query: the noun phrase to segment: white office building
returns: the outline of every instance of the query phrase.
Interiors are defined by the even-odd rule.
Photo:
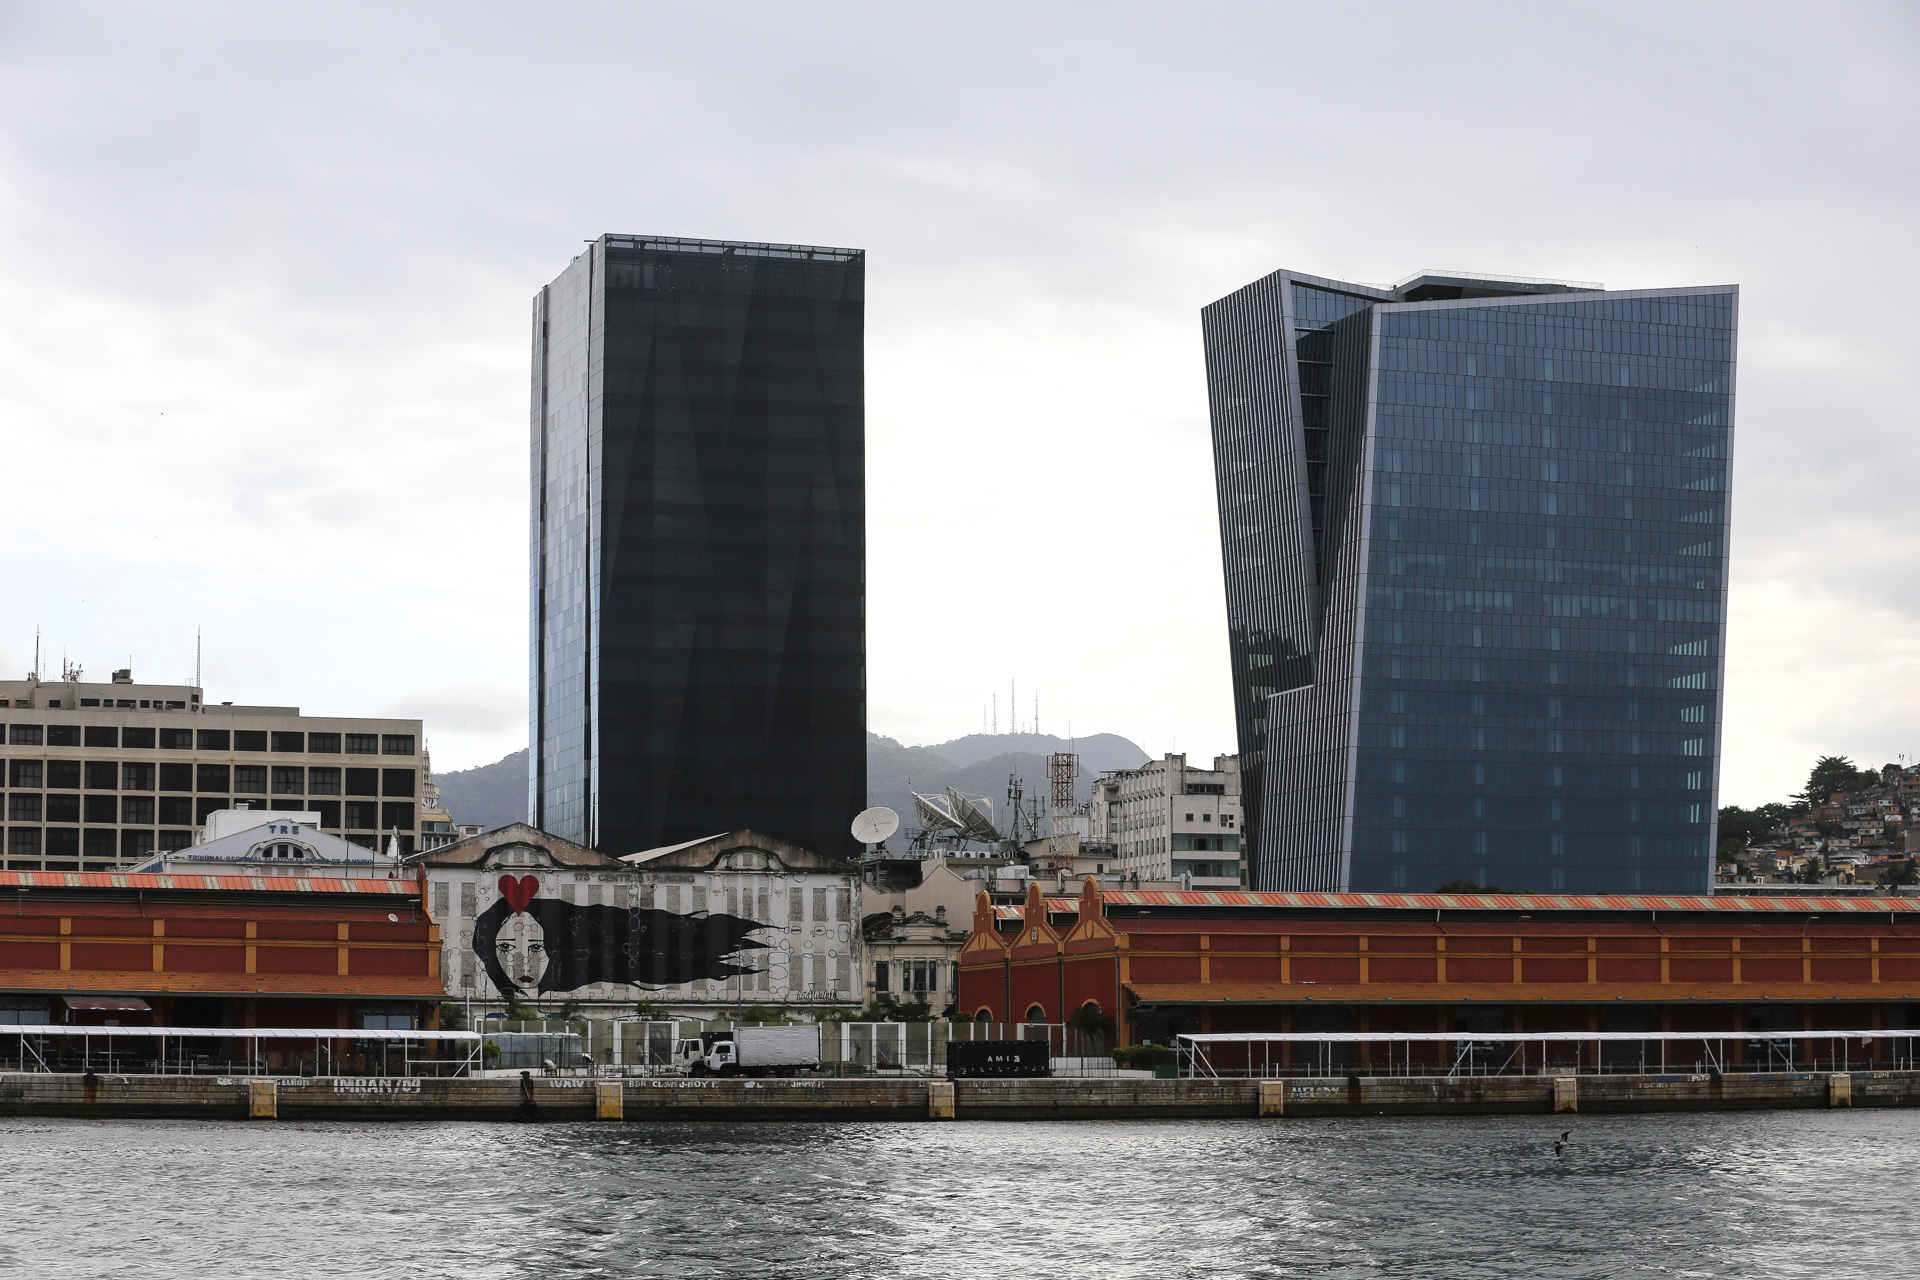
[[[1088,840],[1114,847],[1113,869],[1145,880],[1176,880],[1200,888],[1235,888],[1244,884],[1238,756],[1216,756],[1211,770],[1189,766],[1185,755],[1171,754],[1135,769],[1108,772],[1095,783],[1088,813]]]

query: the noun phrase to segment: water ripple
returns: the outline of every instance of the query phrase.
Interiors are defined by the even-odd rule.
[[[60,1121],[0,1122],[0,1176],[12,1220],[0,1236],[0,1272],[51,1277],[628,1277],[907,1278],[1093,1276],[1109,1279],[1344,1277],[1864,1277],[1905,1273],[1906,1192],[1920,1172],[1920,1113],[1863,1111],[1720,1115],[1072,1123],[820,1124],[274,1124]],[[1550,1139],[1570,1124],[1575,1144],[1556,1158]]]

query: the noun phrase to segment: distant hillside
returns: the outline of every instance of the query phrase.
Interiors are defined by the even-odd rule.
[[[525,820],[528,785],[528,750],[523,748],[493,763],[466,770],[434,775],[434,782],[439,786],[442,803],[457,823],[477,823],[489,830]]]
[[[1008,831],[1006,810],[1010,775],[1023,779],[1025,797],[1038,797],[1042,815],[1047,811],[1050,791],[1045,755],[1069,749],[1065,739],[1033,734],[975,735],[929,747],[907,747],[890,738],[868,734],[868,780],[870,803],[890,807],[900,814],[904,825],[917,825],[910,793],[939,794],[949,785],[970,796],[990,799],[997,826]],[[1070,744],[1081,756],[1081,772],[1076,784],[1076,800],[1089,799],[1092,781],[1102,770],[1139,767],[1148,757],[1135,743],[1116,735],[1100,734]]]
[[[1034,734],[973,735],[930,747],[907,747],[891,738],[869,733],[867,773],[870,803],[893,808],[907,825],[916,825],[910,790],[936,794],[951,786],[973,797],[986,796],[992,803],[997,824],[1004,830],[1009,774],[1023,778],[1026,797],[1038,797],[1043,814],[1049,797],[1045,755],[1069,749],[1066,739]],[[491,764],[434,776],[443,804],[459,823],[477,823],[489,829],[526,819],[528,751],[523,748]],[[1076,791],[1079,801],[1090,797],[1092,780],[1103,770],[1138,767],[1148,759],[1141,747],[1118,735],[1096,734],[1070,744],[1083,760]]]

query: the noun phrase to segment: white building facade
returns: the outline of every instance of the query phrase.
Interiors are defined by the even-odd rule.
[[[1211,770],[1189,766],[1185,755],[1171,754],[1135,769],[1109,772],[1096,781],[1088,811],[1089,839],[1115,848],[1114,870],[1146,880],[1176,880],[1196,888],[1235,888],[1245,884],[1238,756],[1216,756]]]
[[[443,929],[442,972],[449,998],[472,1005],[475,1017],[503,1010],[510,1001],[546,1010],[570,1002],[586,1016],[628,1014],[643,1000],[678,1016],[733,1016],[748,1005],[815,1014],[858,1005],[862,984],[858,868],[757,833],[742,831],[614,859],[521,823],[425,852],[417,860],[428,878],[428,907]]]

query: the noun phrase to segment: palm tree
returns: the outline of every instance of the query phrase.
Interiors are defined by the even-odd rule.
[[[1067,1019],[1067,1026],[1092,1042],[1096,1056],[1101,1051],[1104,1043],[1115,1031],[1114,1019],[1102,1011],[1097,1003],[1089,1001],[1073,1012]]]

